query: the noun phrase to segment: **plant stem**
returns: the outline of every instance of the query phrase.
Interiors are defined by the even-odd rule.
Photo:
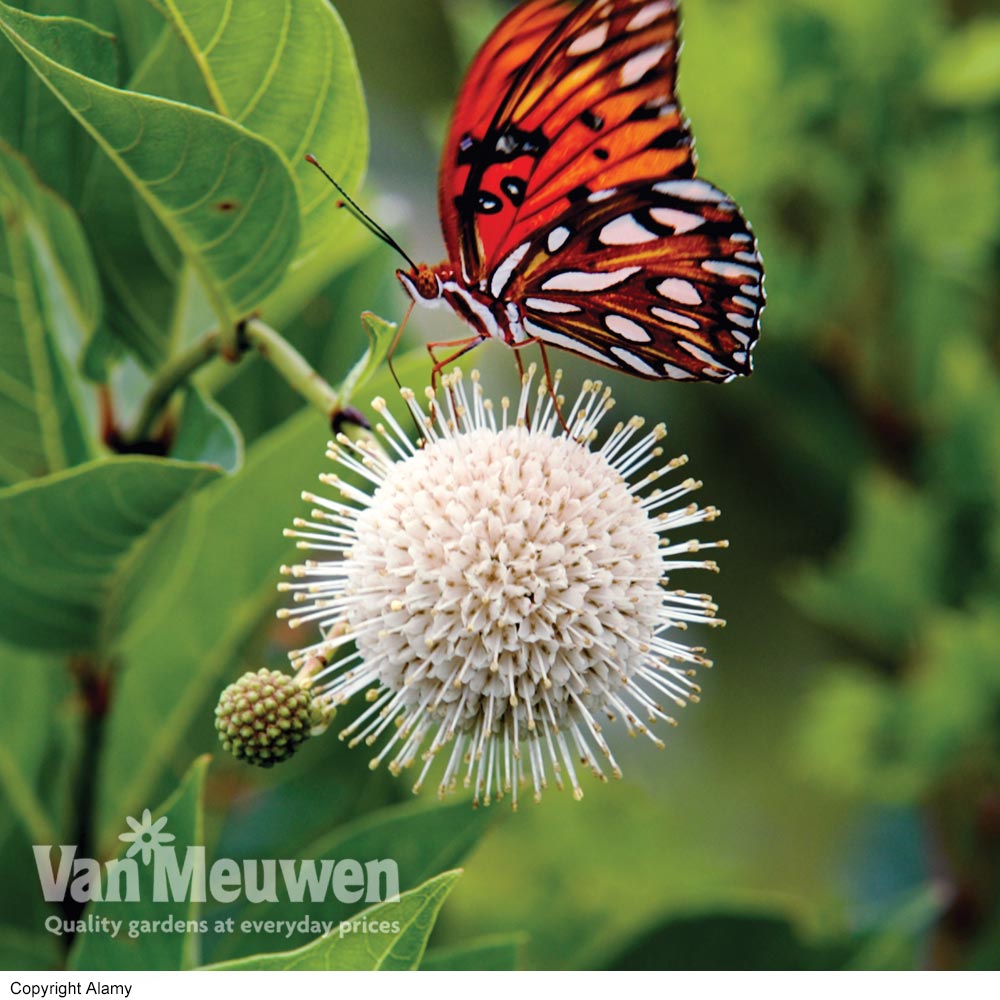
[[[254,348],[301,396],[318,409],[332,422],[343,406],[342,397],[311,366],[306,360],[287,340],[261,320],[255,318],[248,321],[242,330],[246,343]]]
[[[200,368],[219,357],[235,362],[249,349],[254,349],[308,402],[318,409],[333,423],[343,408],[342,397],[311,366],[305,358],[280,334],[258,318],[252,318],[238,328],[235,337],[226,337],[218,330],[209,332],[183,352],[170,360],[156,376],[143,403],[134,431],[129,440],[134,445],[151,440],[164,411],[173,396]]]
[[[71,669],[76,679],[83,710],[83,738],[73,799],[76,824],[73,840],[79,857],[93,857],[95,845],[94,826],[101,750],[104,739],[105,725],[111,697],[111,676],[94,660],[82,657],[71,660]],[[68,894],[63,904],[64,917],[69,920],[79,920],[84,910],[87,900],[77,900],[72,894]],[[69,932],[62,938],[67,951],[71,947],[75,932]]]
[[[221,342],[221,332],[212,330],[184,352],[169,361],[156,376],[143,404],[131,440],[135,442],[142,442],[150,439],[160,416],[175,392],[200,368],[218,355]]]

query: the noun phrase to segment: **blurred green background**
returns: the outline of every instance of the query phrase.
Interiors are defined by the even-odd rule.
[[[553,790],[512,816],[505,803],[474,820],[485,828],[431,940],[442,950],[480,936],[517,934],[522,968],[732,967],[995,968],[1000,960],[1000,211],[1000,7],[987,0],[686,0],[679,90],[699,144],[700,174],[735,196],[753,225],[767,268],[768,304],[753,377],[728,386],[653,384],[601,372],[614,387],[619,411],[667,421],[673,451],[688,454],[731,544],[713,589],[729,627],[709,637],[715,667],[703,680],[703,702],[686,710],[665,751],[611,734],[626,778],[607,787],[587,783],[581,804]],[[183,739],[170,747],[166,771],[143,785],[150,806],[168,793],[198,752],[214,749],[211,708],[219,686],[249,664],[277,665],[300,638],[269,624],[277,559],[242,556],[299,512],[296,496],[321,469],[322,433],[294,396],[260,360],[208,372],[203,385],[236,420],[252,457],[223,498],[218,492],[171,529],[191,553],[195,586],[163,570],[175,609],[200,601],[206,620],[173,656],[197,660],[237,612],[252,615],[200,686],[184,690]],[[435,178],[444,128],[467,61],[508,6],[489,0],[339,0],[337,5],[355,46],[370,115],[371,155],[363,202],[416,259],[441,259]],[[369,773],[363,751],[349,752],[331,736],[308,746],[288,767],[260,774],[218,758],[209,771],[207,833],[218,857],[289,856],[336,825],[409,798],[408,783]],[[406,308],[391,252],[345,225],[343,268],[322,294],[282,329],[325,376],[335,381],[363,349],[362,309],[398,320]],[[64,762],[74,754],[76,710],[62,661],[11,649],[1,682],[20,712],[68,734],[57,749],[38,749],[36,768],[53,777],[42,798],[72,816]],[[6,962],[38,962],[41,946],[11,915],[40,907],[30,871],[12,886],[4,906]],[[155,715],[180,697],[143,661],[125,677],[126,693]],[[494,395],[509,390],[515,369],[506,349],[488,344],[472,357]],[[443,314],[416,312],[406,334],[411,345],[462,334]],[[235,610],[221,597],[235,574],[255,576],[263,597]],[[101,773],[108,786],[128,784],[133,762],[116,758]],[[4,854],[23,852],[23,834],[7,823]],[[232,941],[205,942],[206,959],[230,957]],[[571,385],[594,370],[563,357]],[[125,793],[105,810],[109,832],[119,829],[112,805],[133,806]],[[17,679],[30,669],[45,680],[28,692]],[[276,473],[269,459],[305,448]]]

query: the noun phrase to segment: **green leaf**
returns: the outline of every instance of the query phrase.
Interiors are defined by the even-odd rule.
[[[893,201],[894,235],[899,244],[929,268],[937,284],[949,276],[958,283],[961,294],[966,295],[970,281],[980,274],[986,279],[1000,219],[1000,171],[994,138],[972,122],[950,134],[946,150],[939,142],[912,148],[900,168]],[[957,201],[942,190],[940,179],[945,173],[964,196]],[[937,287],[936,299],[948,301],[943,288]],[[925,239],[928,231],[937,234],[934,240]]]
[[[817,619],[888,652],[897,651],[913,640],[925,613],[934,605],[942,586],[943,526],[932,501],[891,476],[878,472],[861,477],[857,490],[852,529],[840,553],[826,570],[804,574],[792,597]]]
[[[69,967],[74,970],[167,971],[192,967],[198,960],[198,936],[190,930],[168,932],[150,927],[142,930],[142,922],[164,921],[171,918],[176,921],[197,921],[201,904],[192,900],[156,902],[153,898],[153,863],[145,865],[137,854],[139,898],[133,902],[104,900],[91,902],[84,917],[122,922],[125,926],[117,936],[99,933],[78,934],[70,955]],[[178,866],[183,868],[188,847],[204,850],[203,807],[204,781],[210,758],[206,756],[196,760],[176,791],[155,813],[153,819],[164,816],[169,819],[162,832],[174,835],[174,840],[165,850],[176,851]],[[130,922],[138,922],[140,933],[134,938],[129,933]],[[116,857],[126,857],[126,847],[122,846]],[[121,819],[121,830],[128,832],[124,815]]]
[[[997,733],[997,710],[1000,705],[1000,672],[997,667],[1000,647],[1000,607],[985,607],[969,613],[939,611],[926,625],[918,658],[909,671],[901,696],[897,695],[900,734],[899,740],[907,757],[918,770],[930,779],[962,767],[968,757],[995,753],[1000,744]]]
[[[101,829],[105,835],[123,813],[142,805],[183,746],[187,730],[198,719],[211,732],[213,703],[219,689],[246,666],[240,661],[244,648],[277,603],[278,568],[296,551],[282,533],[301,512],[300,491],[312,487],[327,464],[324,454],[330,431],[319,416],[308,410],[256,442],[239,473],[204,490],[158,533],[135,566],[121,614],[119,656],[125,668],[117,692],[119,709],[109,721],[102,767]],[[372,386],[387,395],[392,383],[387,371]]]
[[[400,896],[398,902],[388,902],[368,908],[353,918],[349,929],[343,926],[302,948],[289,952],[263,955],[207,967],[216,970],[251,971],[263,970],[316,971],[397,971],[418,969],[439,911],[462,872],[447,872]]]
[[[837,968],[846,957],[846,949],[807,944],[787,917],[773,913],[713,913],[670,918],[626,948],[606,965],[609,969],[635,971],[745,971],[770,970],[795,971]]]
[[[975,106],[1000,102],[1000,17],[984,17],[945,37],[927,76],[927,89],[932,99],[947,106]]]
[[[82,75],[59,60],[64,47],[57,22],[24,14],[0,2],[0,30],[100,145],[162,224],[203,279],[221,321],[234,322],[257,306],[280,280],[294,254],[300,236],[296,187],[280,154],[269,143],[217,115],[171,101],[122,91]]]
[[[8,970],[50,971],[60,966],[61,956],[58,946],[58,939],[49,934],[42,935],[25,932],[17,928],[0,925],[0,968]]]
[[[370,312],[364,312],[361,317],[363,326],[369,338],[369,346],[364,356],[351,370],[341,384],[340,391],[346,399],[353,400],[360,394],[386,361],[396,339],[398,325],[387,321]]]
[[[812,687],[801,713],[799,728],[800,770],[811,780],[849,796],[869,796],[895,802],[909,800],[923,783],[923,777],[901,759],[898,732],[894,732],[893,720],[898,694],[891,683],[864,666],[828,664]]]
[[[306,860],[353,858],[392,858],[398,866],[401,891],[407,891],[442,871],[458,866],[476,845],[493,818],[487,810],[473,810],[467,801],[461,800],[447,805],[431,804],[419,801],[378,811],[356,822],[339,828],[298,851],[297,857]],[[330,897],[310,906],[310,916],[320,920],[338,922],[351,916],[359,908]],[[256,904],[244,915],[253,919],[293,920],[302,916],[301,904]],[[262,948],[268,940],[264,935],[246,934],[236,938],[227,935],[220,943],[219,956],[231,955],[236,948],[243,954]],[[364,762],[358,759],[356,766],[364,768]]]
[[[427,951],[420,966],[421,971],[514,971],[518,969],[520,950],[525,940],[525,935],[498,935],[476,939],[472,942],[448,948],[438,948]]]
[[[230,474],[238,470],[243,460],[243,443],[239,429],[229,414],[213,400],[197,388],[190,388],[186,394],[179,430],[175,439],[171,457],[176,459],[213,465]]]
[[[816,679],[802,708],[798,740],[799,769],[810,780],[849,796],[872,795],[892,801],[905,800],[915,789],[915,777],[909,771],[888,765],[887,745],[896,693],[891,684],[870,669],[860,665],[836,664]],[[877,770],[872,769],[876,761],[881,765]]]
[[[4,96],[0,109],[0,138],[21,152],[32,164],[44,183],[74,204],[78,202],[94,146],[86,133],[26,63],[8,50],[5,42],[0,40],[0,91]],[[59,33],[61,50],[77,72],[112,86],[118,82],[118,49],[114,35],[73,17],[52,18]],[[63,14],[81,15],[81,4],[75,0],[65,0]],[[41,0],[26,0],[18,6],[27,10],[53,6]],[[106,5],[106,0],[95,0]]]
[[[337,12],[326,0],[294,0],[290,3],[257,5],[252,16],[234,16],[230,6],[190,0],[165,0],[165,7],[198,66],[215,111],[274,143],[291,165],[301,205],[302,239],[288,275],[289,280],[265,311],[273,322],[282,323],[318,292],[339,267],[338,256],[346,226],[355,224],[348,214],[338,210],[336,194],[318,171],[303,159],[311,151],[346,190],[355,191],[365,168],[368,148],[367,117],[360,81],[349,37]]]
[[[170,236],[134,191],[123,196],[121,175],[114,162],[99,152],[90,169],[80,209],[92,240],[107,301],[107,324],[116,339],[149,368],[159,367],[171,349],[209,328],[214,322],[211,312],[191,331],[182,326],[189,319],[181,307],[196,279],[190,278],[180,252]],[[185,83],[195,74],[184,72],[190,58],[169,26],[163,24],[162,34],[128,83],[128,90],[200,105],[198,98]]]
[[[6,803],[0,818],[0,845],[4,844],[15,823],[19,824],[34,843],[51,843],[56,841],[55,824],[39,794],[39,780],[55,727],[40,722],[52,717],[59,699],[65,695],[65,673],[63,665],[42,656],[0,645],[0,701],[5,707],[3,738],[0,742],[0,798]]]
[[[204,466],[138,457],[131,457],[95,463],[0,491],[0,542],[5,555],[0,572],[0,635],[8,641],[31,648],[67,652],[91,650],[102,644],[107,599],[131,552],[146,533],[190,493],[217,477],[217,471]]]
[[[0,483],[12,483],[64,469],[93,457],[96,449],[74,371],[84,345],[96,328],[100,312],[100,297],[96,275],[82,230],[71,209],[52,192],[41,186],[21,157],[0,142],[0,327],[4,332],[2,370],[0,374],[0,422],[5,428],[0,440]]]

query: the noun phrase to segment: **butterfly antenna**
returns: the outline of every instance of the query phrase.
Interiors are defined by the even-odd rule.
[[[355,218],[378,238],[399,253],[412,268],[416,269],[417,265],[390,234],[360,207],[346,192],[341,186],[325,169],[311,153],[305,156],[306,161],[316,167],[338,192],[343,200],[339,203],[338,207],[346,207],[351,214]]]

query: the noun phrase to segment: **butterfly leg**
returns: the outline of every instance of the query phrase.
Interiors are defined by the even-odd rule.
[[[411,301],[403,319],[398,327],[388,352],[386,358],[390,372],[398,387],[402,388],[401,383],[395,371],[393,364],[393,358],[403,333],[411,316],[416,303]]]
[[[433,363],[431,378],[431,388],[436,392],[438,377],[443,369],[457,360],[465,354],[472,350],[488,338],[484,335],[477,335],[472,337],[453,341],[427,343],[427,349]],[[438,360],[434,351],[441,348],[458,348],[445,359]]]
[[[511,345],[514,351],[520,378],[522,382],[525,375],[524,365],[521,359],[520,349],[534,344],[538,345],[541,356],[546,386],[553,404],[556,415],[564,431],[569,434],[569,429],[562,415],[560,398],[556,394],[556,380],[553,375],[544,343],[538,338],[530,338],[530,339]],[[558,378],[561,373],[556,373]]]

